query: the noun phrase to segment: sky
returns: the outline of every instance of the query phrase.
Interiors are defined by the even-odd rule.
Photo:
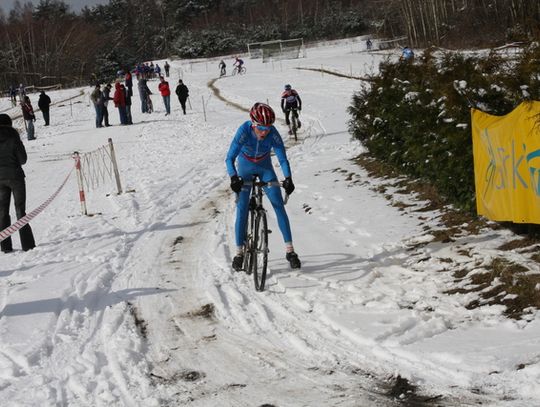
[[[83,7],[87,6],[91,7],[100,4],[106,4],[110,0],[65,0],[64,2],[69,5],[71,10],[76,12],[80,11]],[[17,0],[2,0],[0,7],[5,12],[9,12],[13,7]],[[39,4],[39,0],[20,0],[21,4],[26,4],[24,3],[30,2],[35,5]]]
[[[520,407],[540,405],[540,316],[533,308],[520,321],[504,317],[504,306],[484,304],[471,309],[466,306],[480,294],[469,290],[470,279],[456,281],[452,270],[486,271],[484,267],[501,254],[498,247],[516,237],[508,230],[484,230],[475,236],[463,233],[447,244],[433,240],[440,223],[440,212],[420,210],[427,205],[388,180],[372,178],[351,160],[365,149],[347,133],[348,109],[353,92],[364,85],[359,81],[315,71],[321,69],[359,77],[375,72],[381,59],[399,57],[398,51],[366,52],[362,41],[347,40],[308,48],[305,58],[264,63],[246,57],[247,75],[219,77],[218,59],[170,61],[172,87],[181,77],[190,89],[187,115],[182,114],[178,100],[172,98],[172,114],[167,117],[154,80],[149,81],[155,113],[142,114],[136,88],[133,103],[134,126],[120,126],[116,109],[109,104],[111,127],[96,129],[88,88],[52,91],[51,126],[45,127],[38,111],[35,141],[27,141],[21,119],[15,121],[28,152],[26,171],[28,212],[58,195],[31,221],[38,247],[24,253],[15,234],[14,252],[0,257],[0,404],[4,406],[261,406],[397,406],[397,399],[435,400],[438,406],[475,406]],[[295,248],[303,262],[301,270],[291,270],[285,259],[285,249],[271,205],[266,202],[271,231],[268,280],[264,293],[256,292],[250,275],[233,272],[235,203],[223,159],[236,130],[248,117],[246,111],[255,101],[267,101],[279,112],[276,127],[284,137],[296,187],[287,204]],[[86,178],[92,176],[98,187],[85,191],[89,216],[82,216],[72,154],[76,150],[88,159],[111,138],[114,143],[123,193],[116,195],[116,183],[102,172],[83,170]],[[297,89],[303,100],[299,142],[290,141],[279,108],[279,98],[285,82]],[[416,390],[389,392],[398,377],[408,380]],[[0,110],[16,116],[19,112],[3,97]],[[526,260],[518,251],[504,253],[518,263]],[[229,74],[233,56],[224,56]],[[459,293],[447,294],[451,288],[463,288]],[[209,86],[219,89],[221,100]],[[37,95],[30,95],[35,108]]]

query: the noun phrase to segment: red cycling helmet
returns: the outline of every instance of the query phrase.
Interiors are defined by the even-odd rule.
[[[273,110],[269,105],[259,102],[254,104],[250,111],[250,117],[253,123],[257,125],[266,126],[271,126],[275,121],[275,114]]]

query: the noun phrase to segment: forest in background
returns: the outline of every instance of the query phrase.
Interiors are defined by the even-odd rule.
[[[111,0],[109,4],[86,8],[76,15],[62,0],[41,0],[37,6],[19,1],[9,13],[0,12],[0,53],[4,68],[0,77],[0,88],[5,90],[12,84],[24,83],[28,85],[45,86],[59,83],[66,86],[86,84],[93,78],[108,78],[121,68],[142,61],[171,57],[206,57],[246,51],[246,43],[303,37],[305,41],[335,39],[366,34],[381,38],[406,36],[408,44],[417,47],[436,46],[457,48],[464,47],[491,47],[511,41],[529,42],[540,38],[540,2],[526,0],[233,0]]]

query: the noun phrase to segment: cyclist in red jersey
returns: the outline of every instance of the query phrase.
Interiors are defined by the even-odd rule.
[[[302,104],[301,99],[297,91],[293,89],[290,84],[287,84],[283,93],[281,97],[281,106],[282,110],[285,114],[286,123],[289,128],[289,135],[293,133],[290,127],[290,121],[289,117],[292,110],[297,120],[298,126],[299,129],[301,127],[301,123],[299,119],[299,114],[297,113],[301,110]]]

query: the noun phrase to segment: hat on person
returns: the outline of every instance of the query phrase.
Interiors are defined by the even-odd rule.
[[[5,114],[0,114],[0,125],[5,126],[12,126],[12,121],[9,115]]]

